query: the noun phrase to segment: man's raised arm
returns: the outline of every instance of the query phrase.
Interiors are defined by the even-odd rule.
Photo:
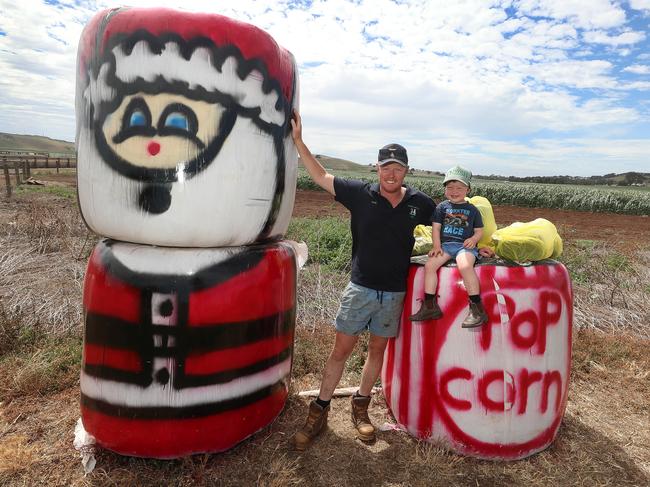
[[[314,182],[330,194],[335,195],[334,186],[334,176],[326,171],[326,170],[316,159],[312,154],[302,139],[302,127],[301,118],[297,110],[294,110],[291,122],[292,126],[292,136],[299,155],[302,162],[307,171]]]

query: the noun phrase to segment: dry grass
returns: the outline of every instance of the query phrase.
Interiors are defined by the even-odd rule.
[[[574,307],[575,325],[579,328],[589,328],[612,332],[632,333],[650,340],[650,284],[650,268],[647,264],[650,260],[650,248],[646,242],[641,242],[625,254],[602,242],[580,240],[567,244],[562,258],[572,274],[574,289]]]
[[[574,336],[574,359],[568,409],[557,440],[545,451],[518,462],[491,462],[462,457],[397,431],[381,432],[375,444],[367,445],[355,440],[349,417],[349,399],[334,399],[328,428],[310,450],[300,456],[290,449],[290,437],[303,423],[307,403],[292,393],[283,412],[275,422],[227,452],[168,461],[123,457],[101,449],[96,452],[97,466],[90,475],[84,476],[79,455],[72,447],[74,426],[79,416],[77,376],[80,358],[79,315],[81,281],[89,247],[72,203],[50,196],[31,207],[32,201],[17,198],[9,204],[0,202],[0,283],[0,338],[5,348],[0,350],[0,366],[4,376],[0,384],[0,486],[63,485],[285,486],[290,485],[338,486],[357,485],[411,486],[523,485],[630,486],[650,485],[650,358],[647,352],[648,340],[638,337],[647,331],[647,314],[638,314],[642,326],[629,326],[633,313],[643,313],[634,300],[644,298],[629,283],[647,284],[647,268],[628,260],[636,274],[624,281],[625,262],[613,256],[611,269],[622,281],[618,288],[626,290],[624,302],[616,290],[613,301],[606,292],[614,287],[588,262],[566,262],[571,269],[585,269],[586,281],[576,280],[576,332]],[[346,276],[311,266],[300,274],[293,384],[292,391],[316,388],[333,339],[331,325]],[[357,384],[366,342],[362,341],[346,370],[342,385]],[[375,396],[370,416],[377,425],[392,420],[380,395]],[[45,209],[40,216],[39,205],[55,202],[61,214]],[[620,312],[625,317],[603,324],[602,312],[615,316]],[[66,287],[68,295],[56,294]],[[611,334],[612,328],[627,331]]]
[[[78,212],[72,203],[58,198],[42,197],[33,199],[22,198],[0,203],[0,355],[21,345],[37,336],[60,336],[79,331],[81,320],[81,292],[84,272],[88,256],[95,238],[81,223]]]

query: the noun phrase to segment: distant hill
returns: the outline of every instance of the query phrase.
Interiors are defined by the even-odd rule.
[[[535,183],[558,184],[591,185],[642,186],[650,186],[650,173],[634,172],[627,172],[625,173],[611,173],[600,176],[591,176],[587,177],[573,176],[537,176],[521,177],[511,176],[489,175],[490,176],[475,175],[475,178],[480,179]]]
[[[52,139],[48,137],[31,135],[23,135],[4,133],[0,132],[0,151],[23,152],[45,153],[68,154],[75,154],[75,146],[74,142]]]
[[[334,170],[357,171],[368,171],[368,166],[355,163],[351,161],[327,156],[323,155],[315,155],[315,158],[327,169]]]

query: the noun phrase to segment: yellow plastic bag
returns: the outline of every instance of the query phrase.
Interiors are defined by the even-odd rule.
[[[415,241],[412,253],[413,256],[422,255],[426,255],[432,248],[432,226],[427,226],[420,224],[415,227],[414,232]]]
[[[497,226],[491,204],[487,198],[480,196],[474,196],[470,198],[465,197],[465,200],[475,206],[480,212],[483,222],[483,235],[477,246],[478,248],[491,247],[494,251],[494,247],[492,243],[492,234],[497,230]]]
[[[521,263],[541,260],[549,258],[556,258],[561,255],[563,248],[562,240],[554,224],[544,218],[539,218],[530,222],[516,222],[507,227],[497,230],[492,236],[493,243],[496,244],[496,252],[499,257]]]

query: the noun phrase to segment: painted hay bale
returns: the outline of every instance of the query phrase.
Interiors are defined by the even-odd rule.
[[[411,265],[405,304],[399,335],[387,346],[382,376],[387,403],[398,423],[419,439],[441,443],[461,454],[496,460],[508,460],[524,458],[549,446],[555,438],[566,407],[570,367],[572,324],[572,290],[568,272],[562,264],[554,261],[544,261],[528,267],[503,266],[490,264],[477,266],[482,298],[490,321],[478,329],[462,329],[461,324],[467,313],[468,299],[456,266],[442,267],[439,272],[439,302],[444,314],[440,320],[414,323],[405,318],[417,310],[424,293],[424,266]]]
[[[214,14],[189,13],[167,9],[117,8],[98,13],[84,29],[79,46],[76,101],[79,203],[84,220],[97,234],[128,242],[177,247],[214,247],[244,245],[284,236],[294,203],[298,156],[291,139],[290,117],[298,102],[297,70],[293,56],[257,27]]]
[[[81,378],[81,408],[83,425],[101,446],[125,455],[162,458],[173,458],[194,453],[226,450],[267,425],[277,416],[285,404],[290,376],[295,322],[296,276],[295,254],[291,245],[282,242],[263,245],[217,249],[178,249],[136,245],[104,240],[96,246],[90,258],[84,284],[84,342]]]

